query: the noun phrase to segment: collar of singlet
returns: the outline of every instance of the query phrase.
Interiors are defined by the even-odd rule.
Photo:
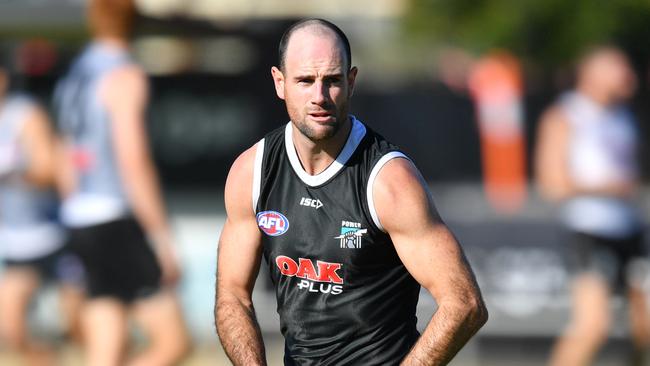
[[[354,116],[350,116],[352,123],[352,128],[345,145],[337,157],[325,170],[318,174],[314,175],[308,174],[303,168],[300,161],[294,146],[292,136],[293,130],[291,121],[285,126],[285,145],[287,154],[292,167],[300,179],[306,184],[313,187],[321,185],[325,183],[337,174],[347,162],[358,146],[366,133],[366,127],[358,120]]]

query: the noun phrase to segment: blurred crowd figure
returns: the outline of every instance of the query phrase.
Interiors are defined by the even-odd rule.
[[[56,361],[54,345],[45,343],[29,333],[28,316],[30,305],[41,285],[46,282],[56,281],[60,285],[59,290],[65,330],[71,336],[77,336],[77,314],[82,298],[81,291],[82,271],[79,264],[66,248],[64,231],[56,221],[55,169],[56,143],[49,119],[45,112],[35,101],[23,94],[8,93],[9,79],[8,70],[0,66],[0,256],[3,261],[4,270],[0,277],[0,342],[13,351],[28,365],[49,365]]]
[[[563,237],[569,247],[578,270],[572,288],[572,310],[570,324],[553,348],[550,363],[554,366],[577,366],[590,364],[602,344],[606,341],[613,321],[609,307],[612,294],[623,290],[628,299],[630,327],[636,352],[631,362],[641,365],[643,352],[650,344],[650,325],[645,295],[641,283],[646,273],[646,252],[642,238],[642,220],[634,204],[639,183],[637,148],[638,133],[635,119],[627,105],[636,88],[636,80],[626,55],[618,49],[610,46],[601,46],[586,53],[578,64],[575,89],[562,95],[543,115],[539,126],[536,156],[536,176],[541,193],[549,199],[559,204],[561,221],[567,232]]]
[[[54,97],[57,123],[62,136],[64,157],[59,168],[62,191],[61,220],[68,229],[70,246],[79,257],[85,268],[87,299],[80,314],[84,341],[85,365],[175,365],[189,350],[189,338],[178,299],[173,288],[180,275],[179,267],[156,173],[148,148],[145,120],[145,113],[148,100],[148,86],[145,74],[129,55],[128,42],[135,14],[135,6],[131,0],[93,0],[88,3],[88,20],[93,39],[72,64],[69,71],[56,86]],[[147,346],[132,357],[128,357],[128,320],[132,316],[148,339]]]

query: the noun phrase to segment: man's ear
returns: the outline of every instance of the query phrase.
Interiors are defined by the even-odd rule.
[[[285,99],[284,91],[284,87],[285,79],[283,74],[281,70],[274,66],[271,68],[271,72],[275,87],[276,93],[279,98],[283,100]]]
[[[353,95],[356,78],[358,72],[358,68],[356,67],[352,67],[348,73],[348,86],[349,92],[348,96],[350,97]]]

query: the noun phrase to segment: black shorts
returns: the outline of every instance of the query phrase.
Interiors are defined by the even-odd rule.
[[[631,263],[636,259],[646,259],[647,255],[647,250],[643,238],[643,233],[639,232],[624,238],[618,239],[607,238],[573,231],[570,235],[574,250],[574,267],[581,272],[594,272],[599,274],[611,285],[613,290],[620,291],[630,284],[630,279],[628,275],[628,270]]]
[[[40,280],[46,282],[51,282],[53,281],[77,286],[81,287],[85,278],[82,264],[79,259],[70,249],[67,245],[65,245],[48,254],[39,257],[27,259],[10,259],[6,258],[1,260],[6,270],[17,269],[24,269],[33,271],[38,275]]]
[[[88,227],[71,229],[69,235],[69,244],[72,249],[79,257],[84,266],[86,273],[86,290],[88,298],[109,297],[114,298],[126,303],[155,294],[160,288],[161,271],[155,255],[148,243],[141,227],[133,218],[127,218]]]

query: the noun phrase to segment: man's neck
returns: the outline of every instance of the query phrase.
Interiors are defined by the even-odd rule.
[[[612,99],[610,94],[600,88],[592,86],[587,84],[583,84],[578,86],[577,90],[584,96],[598,105],[605,108],[609,107],[616,102]]]
[[[337,132],[334,136],[328,139],[319,141],[313,141],[304,135],[292,124],[293,134],[293,144],[302,166],[306,173],[312,175],[316,175],[327,169],[337,157],[345,145],[352,128],[352,121],[349,116],[346,122]]]

